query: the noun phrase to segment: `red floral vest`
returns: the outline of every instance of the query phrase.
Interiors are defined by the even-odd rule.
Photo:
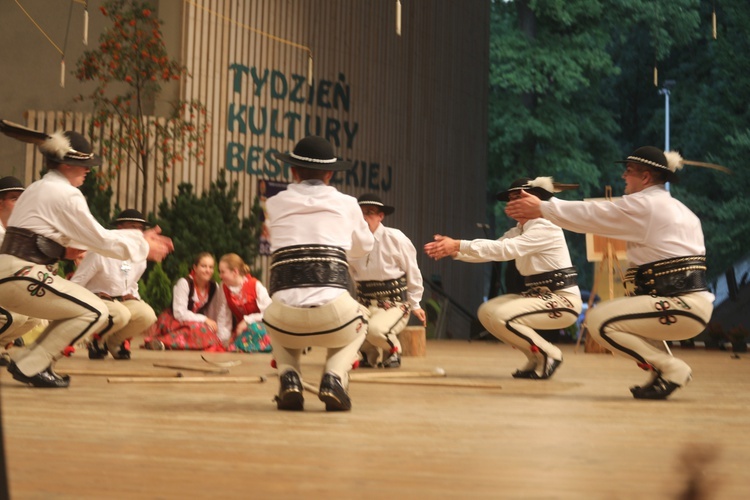
[[[232,313],[235,324],[244,320],[244,316],[250,314],[260,312],[257,302],[256,287],[257,279],[248,274],[244,278],[241,290],[239,294],[235,294],[223,283],[222,288],[227,301],[228,306]]]

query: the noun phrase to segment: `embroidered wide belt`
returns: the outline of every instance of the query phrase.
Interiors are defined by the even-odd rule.
[[[636,295],[674,296],[692,292],[708,290],[706,275],[706,256],[687,256],[662,260],[644,264],[638,267],[627,269],[624,282],[630,282],[634,283]]]
[[[0,249],[0,254],[9,254],[24,260],[38,264],[47,265],[55,264],[65,256],[66,248],[50,239],[23,228],[15,227],[7,227],[5,238]]]
[[[570,267],[524,277],[525,286],[529,289],[542,287],[546,287],[551,291],[559,290],[577,285],[577,269],[574,267]]]
[[[369,281],[357,281],[357,287],[359,298],[380,300],[384,299],[404,302],[407,298],[407,283],[405,275],[395,279],[380,281],[373,280]]]
[[[345,251],[338,247],[319,245],[298,245],[279,249],[273,253],[270,268],[270,283],[269,290],[272,296],[276,291],[293,288],[314,287],[333,287],[349,289],[350,281],[348,265]]]

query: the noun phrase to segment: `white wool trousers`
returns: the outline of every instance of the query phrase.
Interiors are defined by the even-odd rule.
[[[406,302],[368,299],[366,306],[370,315],[366,339],[360,350],[366,355],[369,362],[374,366],[380,361],[385,358],[393,351],[401,353],[402,349],[398,336],[408,323],[411,308]]]
[[[674,297],[643,295],[618,298],[600,303],[587,312],[585,323],[588,333],[603,346],[642,365],[649,365],[657,370],[667,380],[682,385],[690,378],[690,370],[686,363],[672,356],[665,350],[661,341],[684,340],[697,336],[705,329],[713,310],[713,304],[704,293],[697,292]]]
[[[544,339],[534,330],[551,330],[565,328],[575,323],[582,309],[582,301],[578,293],[572,293],[561,290],[556,292],[542,290],[538,293],[508,294],[491,299],[480,306],[477,314],[482,325],[495,337],[515,347],[527,357],[527,363],[521,370],[531,370],[537,366],[539,359],[536,350],[542,351],[550,358],[560,360],[562,356],[560,349]]]
[[[263,321],[270,337],[279,375],[293,369],[302,378],[300,363],[301,351],[307,347],[318,346],[327,348],[327,354],[324,373],[332,373],[340,377],[345,387],[348,383],[348,374],[358,357],[358,351],[365,338],[367,330],[367,310],[347,293],[343,294],[327,304],[315,307],[292,307],[275,300],[264,312]]]
[[[31,345],[11,350],[10,356],[21,372],[28,376],[32,376],[46,369],[63,354],[66,347],[71,346],[105,327],[108,320],[108,310],[101,299],[86,289],[57,275],[57,266],[37,264],[3,253],[0,257],[0,304],[12,312],[49,321],[49,325]]]
[[[46,321],[38,318],[31,318],[27,316],[7,311],[0,306],[0,348],[6,346],[42,324],[46,324]]]
[[[110,352],[117,352],[121,344],[125,341],[144,334],[147,329],[156,322],[157,317],[153,309],[146,303],[140,300],[133,299],[121,301],[104,299],[104,303],[109,312],[110,322],[100,334],[104,343]]]

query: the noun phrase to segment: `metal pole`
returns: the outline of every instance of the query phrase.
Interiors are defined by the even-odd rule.
[[[670,151],[670,111],[669,102],[670,92],[668,88],[664,87],[662,90],[665,96],[665,151]],[[662,341],[667,353],[671,356],[673,356],[671,350],[667,341]],[[671,183],[666,183],[666,188],[669,192],[669,184]]]
[[[663,87],[658,91],[665,96],[665,146],[664,151],[669,151],[670,149],[670,88],[675,84],[674,80],[666,80]],[[670,182],[665,183],[665,187],[669,192],[670,188]]]
[[[665,96],[665,152],[670,150],[670,90],[664,87],[663,92]]]

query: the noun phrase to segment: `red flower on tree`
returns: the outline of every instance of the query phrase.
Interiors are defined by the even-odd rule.
[[[92,137],[101,143],[112,180],[120,165],[135,164],[142,174],[142,206],[145,206],[149,180],[155,178],[159,183],[168,179],[168,169],[188,156],[197,158],[199,164],[203,163],[202,157],[205,153],[205,137],[208,126],[204,105],[197,101],[175,104],[172,114],[167,117],[152,117],[144,114],[144,109],[151,108],[161,90],[160,81],[181,80],[186,74],[186,68],[168,56],[161,32],[161,21],[153,13],[153,2],[138,0],[107,0],[99,11],[113,22],[100,36],[99,49],[85,52],[78,61],[75,74],[81,82],[90,81],[97,85],[88,98],[95,106],[90,130]],[[117,88],[125,87],[125,91],[119,95],[110,96],[110,83],[122,83]]]

